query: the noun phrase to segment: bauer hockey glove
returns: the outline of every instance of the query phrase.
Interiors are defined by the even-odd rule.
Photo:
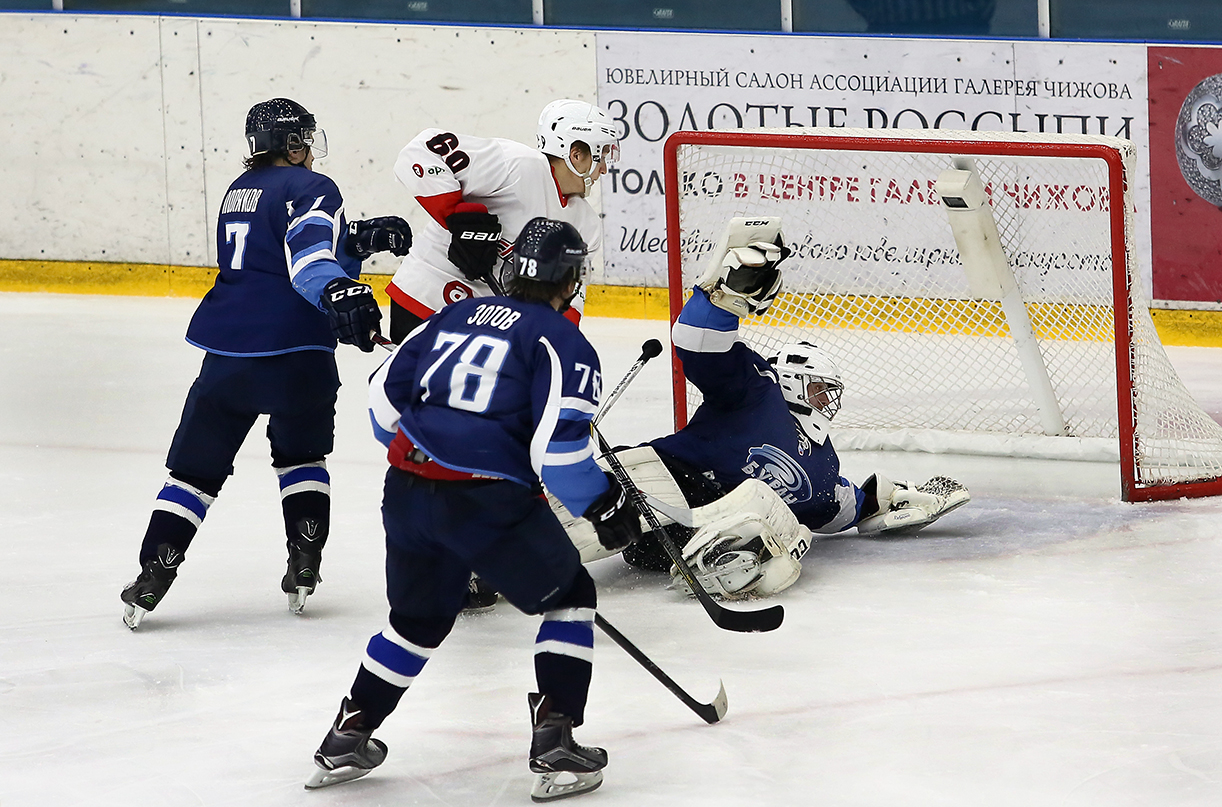
[[[606,549],[614,552],[621,550],[641,538],[640,516],[623,488],[613,475],[605,472],[609,485],[608,489],[588,507],[583,516],[593,524],[600,543]]]
[[[374,347],[373,335],[380,333],[381,312],[374,297],[372,288],[347,277],[340,277],[327,282],[320,300],[328,316],[333,335],[339,342],[354,345],[364,352],[372,352]]]
[[[352,257],[363,260],[377,252],[388,251],[399,257],[406,256],[413,241],[409,223],[396,215],[376,218],[349,222],[344,247],[346,252]]]
[[[501,226],[496,215],[489,213],[483,204],[460,203],[444,222],[451,233],[451,242],[448,252],[448,258],[468,280],[487,282],[499,259]]]

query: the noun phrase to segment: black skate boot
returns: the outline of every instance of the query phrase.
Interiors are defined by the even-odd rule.
[[[317,769],[311,775],[305,785],[306,789],[314,789],[348,781],[364,776],[384,761],[387,754],[387,747],[382,741],[371,738],[372,729],[366,729],[363,725],[364,713],[345,696],[333,725],[314,756]]]
[[[126,586],[121,593],[121,598],[125,605],[124,622],[132,630],[136,629],[145,615],[155,609],[167,592],[177,575],[178,568],[184,557],[182,552],[169,544],[163,543],[157,547],[156,556],[144,564],[140,573],[136,580]]]
[[[482,613],[492,610],[495,606],[499,598],[498,592],[487,583],[476,575],[472,574],[469,584],[469,588],[462,612],[468,614]]]
[[[297,525],[299,533],[288,545],[288,554],[287,571],[282,580],[282,591],[288,595],[288,607],[291,612],[299,614],[303,611],[307,597],[314,592],[317,585],[321,581],[320,570],[322,549],[325,542],[326,531],[320,528],[318,522],[312,519],[302,519]]]
[[[531,795],[532,801],[543,802],[580,794],[598,788],[603,780],[602,769],[607,765],[608,755],[603,748],[579,746],[572,738],[572,717],[551,711],[551,697],[531,692],[527,697],[532,720],[533,734],[529,764],[532,771],[541,774],[533,787]]]

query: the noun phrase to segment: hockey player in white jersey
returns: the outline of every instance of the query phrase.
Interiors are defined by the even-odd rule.
[[[841,476],[839,459],[827,431],[838,410],[844,385],[839,370],[828,353],[805,341],[783,345],[765,358],[737,336],[740,317],[764,314],[782,288],[779,265],[789,254],[780,233],[780,218],[733,219],[673,328],[671,337],[687,378],[703,393],[703,401],[686,426],[673,434],[616,453],[639,488],[666,504],[690,511],[689,524],[668,527],[706,592],[728,597],[772,595],[794,584],[801,572],[800,560],[818,534],[836,534],[856,526],[858,533],[895,535],[919,530],[971,500],[966,487],[941,475],[917,486],[875,474],[858,486]],[[670,570],[670,559],[652,533],[623,551],[626,561],[643,568]],[[609,555],[594,535],[558,510],[585,562]],[[686,585],[674,569],[675,585]]]
[[[604,111],[584,101],[561,99],[546,105],[537,126],[537,149],[508,139],[478,137],[436,128],[425,129],[403,148],[394,166],[395,175],[430,216],[426,225],[416,228],[413,247],[386,289],[391,299],[390,337],[397,344],[423,319],[446,305],[470,297],[488,296],[498,291],[500,267],[522,227],[536,216],[567,222],[576,228],[593,254],[601,248],[601,228],[598,215],[584,197],[618,157],[618,127]],[[578,322],[584,303],[584,291],[566,316]]]

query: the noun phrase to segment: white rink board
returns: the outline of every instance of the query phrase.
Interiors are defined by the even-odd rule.
[[[213,265],[213,220],[222,191],[241,169],[243,116],[251,104],[278,94],[298,99],[319,117],[333,152],[317,165],[343,189],[351,217],[396,213],[420,223],[423,214],[392,177],[393,158],[412,135],[430,126],[533,143],[538,110],[557,96],[597,100],[628,128],[621,163],[592,201],[604,210],[607,268],[593,276],[594,283],[662,286],[665,238],[661,186],[661,144],[678,125],[697,128],[796,124],[902,126],[1003,129],[1120,133],[1125,125],[1139,152],[1136,188],[1138,256],[1147,276],[1149,259],[1146,50],[1142,44],[628,32],[178,17],[0,13],[0,18],[0,128],[14,152],[6,159],[0,209],[0,258]],[[863,89],[863,80],[889,76],[901,82],[899,92]],[[374,257],[366,269],[391,273],[397,261]],[[649,83],[651,71],[670,72],[670,83]],[[696,77],[694,86],[673,81],[677,70]],[[1072,97],[1084,86],[1104,97]]]
[[[244,117],[251,104],[276,96],[293,97],[315,114],[328,137],[331,154],[315,164],[342,188],[349,218],[396,214],[420,223],[424,214],[393,177],[392,166],[399,151],[416,132],[437,124],[465,133],[533,142],[539,110],[557,96],[595,101],[594,34],[575,30],[494,28],[168,17],[0,13],[0,130],[15,153],[6,158],[0,208],[0,259],[91,260],[209,266],[215,262],[214,225],[222,192],[242,170]],[[393,272],[398,261],[374,258],[365,270]]]

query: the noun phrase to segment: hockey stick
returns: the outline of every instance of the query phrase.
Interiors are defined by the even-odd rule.
[[[658,339],[648,339],[642,346],[641,354],[619,383],[606,398],[592,420],[592,425],[597,426],[605,415],[618,399],[627,387],[649,360],[659,355],[662,351],[662,345]]]
[[[593,428],[599,447],[617,479],[653,532],[694,595],[719,628],[739,632],[765,632],[777,629],[783,621],[784,609],[779,605],[752,611],[739,611],[728,609],[715,602],[699,583],[695,575],[672,538],[631,478],[598,429]]]
[[[596,612],[594,616],[594,623],[635,660],[694,712],[709,724],[714,724],[724,717],[728,708],[727,698],[723,683],[719,681],[719,694],[708,704],[698,702],[675,682],[638,648],[604,618],[600,613]]]
[[[695,528],[691,510],[670,505],[641,490],[642,496],[646,503],[656,511],[683,526],[690,528]]]

